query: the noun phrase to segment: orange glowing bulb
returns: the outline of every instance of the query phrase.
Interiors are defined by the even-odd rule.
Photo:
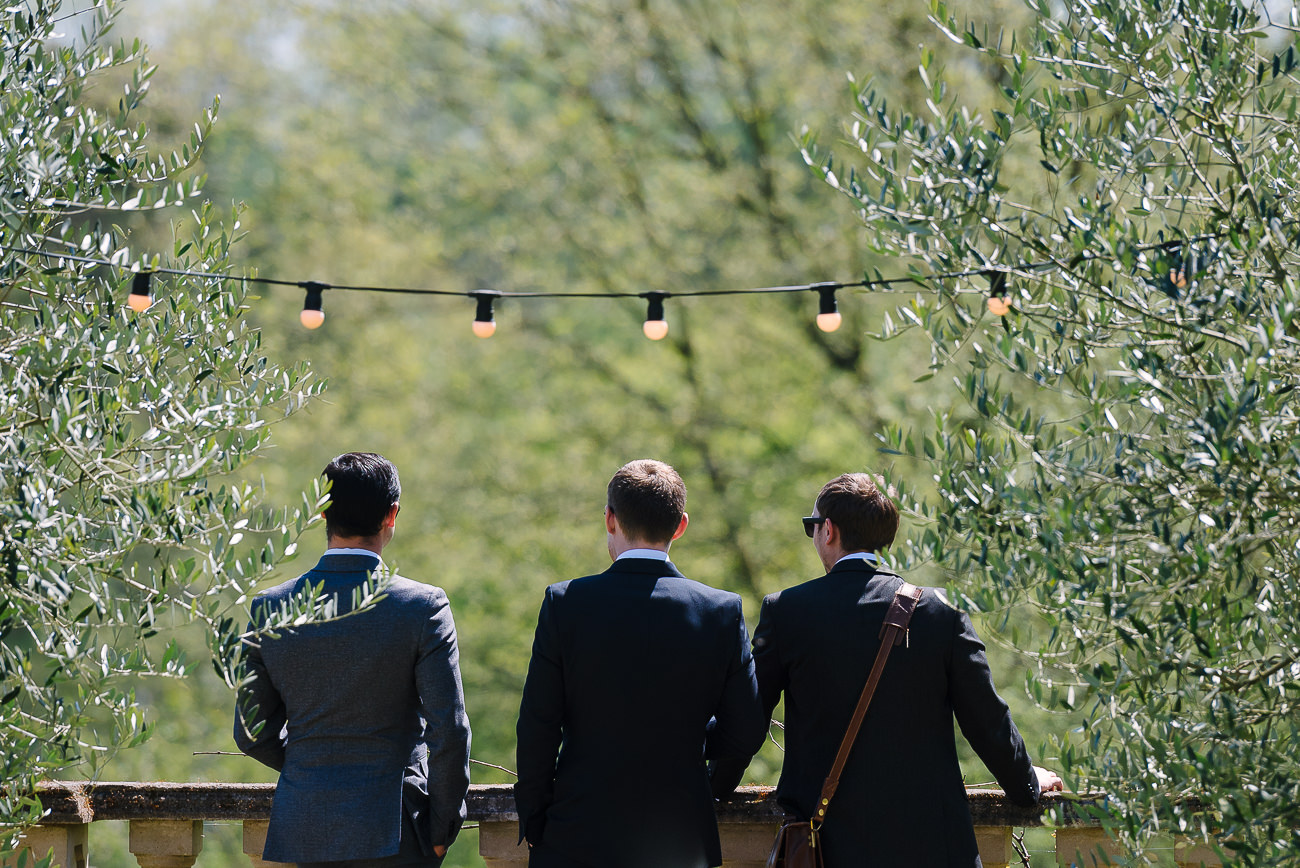
[[[834,332],[842,325],[842,315],[837,312],[830,312],[828,313],[819,313],[816,318],[816,324],[818,328],[824,332]]]
[[[128,296],[128,307],[137,313],[145,312],[153,303],[153,299],[151,291],[151,284],[152,272],[138,272],[134,275],[130,292]]]

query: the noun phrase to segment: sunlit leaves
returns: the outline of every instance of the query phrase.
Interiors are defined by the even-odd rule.
[[[943,31],[998,70],[1004,103],[984,116],[965,107],[958,83],[921,57],[933,94],[922,115],[891,109],[876,87],[860,85],[845,158],[805,145],[809,161],[858,206],[876,246],[923,270],[976,273],[992,264],[1012,270],[1013,307],[1003,318],[980,316],[973,302],[988,291],[977,285],[935,286],[900,307],[885,331],[909,324],[931,336],[936,370],[952,378],[970,412],[939,415],[930,431],[890,431],[887,448],[932,462],[940,497],[908,504],[929,525],[909,554],[943,564],[970,605],[1007,616],[1008,631],[1039,661],[1030,692],[1078,727],[1056,745],[1074,784],[1105,787],[1121,814],[1120,836],[1134,845],[1170,829],[1230,838],[1242,865],[1300,865],[1300,713],[1300,618],[1276,601],[1295,597],[1300,556],[1300,421],[1295,404],[1300,362],[1295,323],[1297,217],[1291,192],[1300,180],[1293,146],[1297,132],[1294,51],[1262,56],[1257,7],[1214,0],[1175,4],[1138,0],[1038,3],[1034,28],[993,38],[937,1],[931,11]],[[1213,807],[1208,816],[1193,813],[1188,798]]]
[[[268,365],[257,332],[244,324],[244,288],[236,282],[172,277],[155,283],[158,300],[149,311],[134,315],[124,304],[131,269],[160,264],[136,261],[114,213],[190,202],[202,181],[189,172],[214,118],[210,111],[178,152],[157,157],[146,148],[148,129],[132,120],[152,74],[139,44],[111,46],[104,39],[114,14],[107,2],[84,14],[94,23],[86,40],[73,42],[57,36],[58,4],[38,3],[5,9],[1,45],[5,83],[0,98],[0,187],[3,191],[0,265],[0,660],[0,743],[4,743],[0,804],[0,851],[16,828],[36,817],[29,784],[83,762],[95,769],[111,752],[143,742],[150,730],[134,693],[140,676],[179,677],[192,670],[171,628],[195,620],[209,627],[219,668],[228,670],[243,617],[235,616],[240,596],[289,551],[315,509],[271,515],[259,509],[260,490],[231,476],[265,445],[269,422],[297,409],[320,389],[305,369]],[[174,264],[191,270],[224,271],[239,222],[204,203],[183,217],[190,227],[176,246]],[[83,98],[92,82],[111,74],[127,80],[116,113],[105,113]],[[109,259],[113,268],[26,252],[33,248]]]

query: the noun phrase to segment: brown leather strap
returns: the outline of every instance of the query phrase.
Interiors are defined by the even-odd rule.
[[[882,641],[876,658],[830,772],[824,783],[812,820],[814,827],[821,825],[844,768],[892,647],[904,640],[912,615],[922,595],[922,589],[904,581],[896,593],[884,623],[880,635]]]

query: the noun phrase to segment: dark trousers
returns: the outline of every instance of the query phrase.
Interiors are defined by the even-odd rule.
[[[528,868],[594,868],[557,851],[554,847],[550,847],[543,843],[530,848],[529,853]]]

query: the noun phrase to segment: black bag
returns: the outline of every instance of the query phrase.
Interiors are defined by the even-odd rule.
[[[766,864],[766,868],[823,868],[823,859],[818,827],[809,821],[785,822],[780,828]]]

